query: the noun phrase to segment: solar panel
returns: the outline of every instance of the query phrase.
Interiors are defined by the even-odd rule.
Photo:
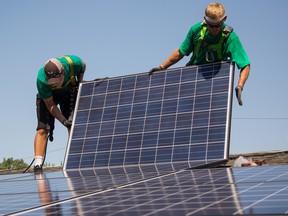
[[[65,171],[49,173],[45,173],[43,176],[25,175],[21,178],[8,178],[0,181],[0,215],[7,215],[103,215],[220,215],[284,215],[288,213],[288,165],[264,166],[241,168],[217,168],[203,169],[181,170],[155,177],[139,173],[98,174],[97,169]]]
[[[80,85],[73,127],[63,169],[97,168],[142,166],[146,169],[167,170],[177,170],[189,167],[197,167],[227,161],[228,156],[232,94],[234,67],[233,63],[228,61],[219,63],[197,66],[183,67],[156,72],[151,76],[146,73],[142,73],[110,78],[103,80],[83,83]]]

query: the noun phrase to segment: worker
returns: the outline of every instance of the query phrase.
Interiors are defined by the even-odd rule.
[[[181,60],[184,56],[188,56],[193,53],[189,61],[185,66],[198,65],[228,60],[235,62],[240,72],[237,86],[235,89],[238,102],[241,107],[243,104],[242,97],[242,93],[245,83],[248,78],[250,71],[250,61],[242,44],[239,38],[233,29],[233,28],[225,24],[227,17],[225,14],[225,9],[223,5],[214,1],[206,7],[205,12],[204,20],[192,26],[182,44],[162,63],[157,67],[152,68],[149,72],[150,76],[156,71],[164,70]]]
[[[61,57],[49,59],[39,71],[37,78],[37,87],[38,93],[36,99],[36,107],[38,124],[34,141],[34,174],[43,173],[43,162],[46,151],[47,139],[49,134],[50,141],[53,141],[53,132],[55,125],[55,117],[64,126],[67,128],[69,134],[72,123],[72,115],[75,105],[79,83],[83,80],[84,73],[86,69],[86,64],[80,57],[73,55],[66,55]]]

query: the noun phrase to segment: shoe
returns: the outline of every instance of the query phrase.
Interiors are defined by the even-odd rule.
[[[34,174],[39,174],[43,173],[42,165],[38,165],[34,166]]]

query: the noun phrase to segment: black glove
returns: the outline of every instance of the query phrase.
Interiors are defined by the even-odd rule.
[[[61,123],[66,127],[69,129],[71,128],[72,124],[72,122],[67,120],[63,120]]]
[[[243,88],[241,86],[237,86],[235,89],[237,99],[240,106],[244,105],[243,104],[241,96],[242,94]]]
[[[153,72],[158,71],[160,71],[164,69],[160,66],[152,68],[149,72],[149,76],[153,74]]]

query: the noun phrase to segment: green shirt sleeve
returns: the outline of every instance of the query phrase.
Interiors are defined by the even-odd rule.
[[[195,25],[191,27],[186,37],[182,43],[179,48],[180,51],[183,55],[188,56],[193,52],[195,46],[197,45],[199,37],[200,37],[201,25],[202,22],[200,22]]]
[[[229,58],[233,62],[236,64],[238,69],[241,69],[250,64],[250,61],[248,56],[244,48],[243,47],[241,42],[239,38],[235,32],[233,30],[227,40],[224,51],[224,55]]]
[[[39,98],[46,99],[52,96],[52,87],[51,87],[47,84],[46,77],[44,71],[44,67],[42,67],[38,72],[37,81],[36,79],[36,84],[39,96],[41,97]]]

